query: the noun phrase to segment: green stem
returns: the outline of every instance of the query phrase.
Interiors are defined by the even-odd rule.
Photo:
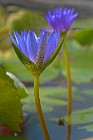
[[[66,42],[64,41],[63,45],[64,55],[64,59],[66,67],[67,78],[68,92],[68,115],[70,115],[72,111],[72,93],[71,82],[70,69],[69,61],[68,54],[66,46]]]
[[[36,108],[37,112],[39,120],[40,120],[41,127],[44,135],[44,139],[46,140],[50,140],[48,132],[44,119],[41,107],[39,95],[39,75],[35,75],[34,78],[34,93]]]

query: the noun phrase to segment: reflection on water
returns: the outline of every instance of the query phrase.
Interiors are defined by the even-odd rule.
[[[51,140],[80,140],[88,137],[92,137],[93,136],[93,132],[88,132],[82,129],[79,129],[80,126],[83,126],[81,124],[77,125],[69,125],[69,123],[71,120],[70,116],[68,119],[68,123],[65,122],[63,127],[63,125],[58,125],[58,122],[56,122],[52,121],[48,118],[49,114],[45,114],[45,118],[48,129],[50,134]],[[38,119],[37,114],[34,114],[34,112],[31,116],[30,121],[27,121],[30,123],[27,123],[27,124],[23,126],[22,133],[20,134],[22,137],[26,137],[29,140],[44,140],[42,133],[42,132]]]
[[[55,88],[46,88],[42,89],[41,93],[45,93],[40,95],[43,95],[41,96],[43,100],[41,101],[45,102],[43,104],[43,110],[46,106],[44,106],[46,103],[47,107],[47,108],[51,107],[53,108],[49,111],[50,110],[45,110],[43,111],[45,119],[49,132],[51,139],[52,140],[80,140],[85,139],[89,137],[93,137],[93,124],[92,126],[93,120],[93,83],[86,83],[76,86],[73,96],[72,113],[71,117],[64,117],[67,113],[66,108],[67,110],[67,105],[65,104],[66,100],[66,94],[63,90],[63,94],[62,92],[62,88],[57,89]],[[31,119],[30,120],[26,125],[24,125],[22,130],[23,130],[21,134],[22,136],[28,138],[28,140],[44,140],[41,129],[36,112],[31,111],[31,115],[27,120]],[[60,120],[60,125],[58,120]],[[87,90],[88,88],[89,86],[89,90]],[[30,106],[33,107],[33,106],[34,105]],[[61,118],[63,119],[60,119]]]
[[[70,139],[71,137],[71,125],[67,125],[67,131],[66,136],[66,140],[72,140]]]
[[[67,127],[66,140],[72,140],[70,139],[71,137],[71,124],[70,126],[71,122],[71,116],[68,116],[68,122]]]

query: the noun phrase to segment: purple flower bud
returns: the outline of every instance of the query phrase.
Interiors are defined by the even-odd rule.
[[[60,8],[58,9],[54,9],[53,13],[52,14],[49,10],[46,15],[46,17],[45,15],[46,20],[51,27],[55,30],[61,30],[59,31],[69,30],[70,27],[77,17],[78,15],[78,13],[75,13],[74,15],[74,9],[72,8],[63,8],[65,9]]]

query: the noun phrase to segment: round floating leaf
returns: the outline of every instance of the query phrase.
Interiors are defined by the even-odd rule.
[[[74,36],[75,40],[76,40],[82,45],[91,45],[93,42],[93,29],[83,29],[85,30],[80,30],[75,32]]]
[[[14,81],[14,85],[16,86],[18,94],[22,100],[23,97],[24,98],[28,97],[28,91],[25,85],[13,74],[9,72],[5,73]]]
[[[4,135],[0,136],[0,140],[25,140],[27,139],[16,136],[2,136]]]
[[[84,124],[91,123],[93,119],[93,107],[90,107],[90,108],[78,110],[73,112],[71,115],[71,119],[70,123],[68,120],[68,116],[65,117],[65,119],[68,123],[69,124],[73,125],[78,124]]]
[[[20,131],[20,124],[22,121],[22,105],[20,101],[20,99],[18,95],[17,90],[14,85],[13,81],[6,75],[6,71],[4,69],[0,68],[0,122],[4,123],[7,126],[14,131]]]
[[[91,123],[89,124],[87,124],[83,126],[79,127],[79,129],[83,129],[90,132],[93,132],[93,124]]]
[[[17,88],[18,95],[19,95],[21,99],[28,97],[28,95],[23,88]]]

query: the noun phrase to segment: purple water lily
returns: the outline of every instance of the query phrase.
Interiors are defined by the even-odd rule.
[[[46,15],[46,17],[45,15],[46,20],[51,27],[55,30],[61,30],[61,31],[65,30],[69,30],[70,27],[77,17],[78,15],[78,13],[75,13],[74,15],[74,9],[72,8],[63,8],[65,9],[60,8],[58,9],[54,9],[53,13],[52,14],[49,10]]]
[[[37,38],[37,36],[33,30],[31,30],[28,32],[25,30],[21,32],[21,36],[17,31],[14,31],[14,38],[10,32],[10,37],[15,47],[26,56],[29,60],[29,61],[33,63],[37,69],[41,69],[41,68],[52,55],[55,51],[55,50],[57,47],[60,35],[60,32],[58,31],[53,31],[53,32],[49,34],[49,33],[43,30],[41,31],[39,36]],[[16,54],[18,52],[17,50]]]

